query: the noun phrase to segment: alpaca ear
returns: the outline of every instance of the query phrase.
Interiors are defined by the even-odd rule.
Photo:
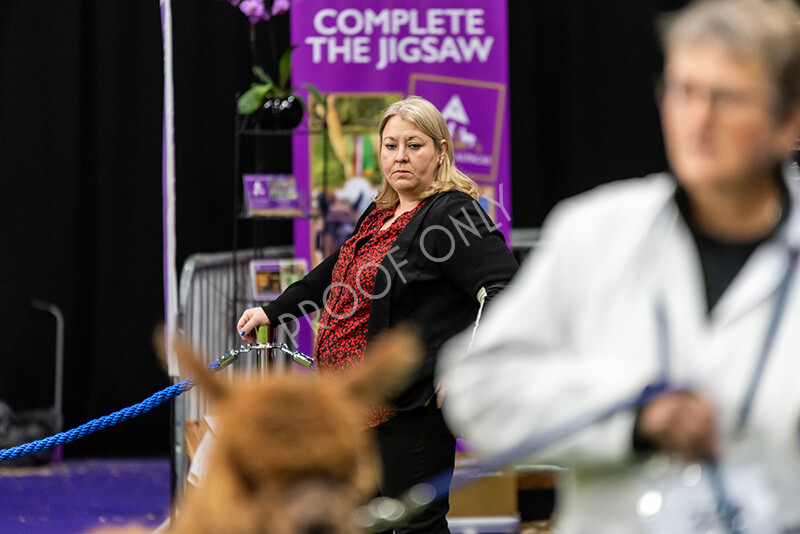
[[[358,397],[370,403],[378,403],[389,399],[400,393],[409,382],[412,374],[417,368],[422,358],[423,349],[416,331],[411,325],[405,324],[394,327],[375,338],[368,346],[363,363],[347,376],[347,387]]]
[[[189,340],[177,333],[172,341],[172,349],[176,354],[182,375],[194,378],[194,384],[200,386],[209,397],[214,400],[220,400],[228,395],[229,387],[223,378],[208,369],[206,362],[199,350],[195,348]],[[164,329],[161,327],[156,329],[153,335],[153,341],[154,349],[161,360],[166,361],[165,349],[166,345],[164,338]]]
[[[355,470],[353,477],[353,486],[358,493],[359,497],[366,501],[374,497],[376,486],[382,485],[383,481],[382,472],[382,465],[377,442],[373,444],[357,456]],[[370,438],[375,438],[370,433]]]

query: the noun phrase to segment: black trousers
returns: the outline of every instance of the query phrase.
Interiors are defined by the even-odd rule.
[[[376,427],[383,466],[383,481],[380,489],[381,495],[396,498],[415,485],[446,473],[449,480],[453,473],[456,440],[447,427],[440,411],[436,406],[436,400],[432,399],[429,404],[412,410],[400,412],[392,419]],[[433,503],[419,514],[394,530],[395,534],[423,533],[428,534],[450,534],[445,517],[449,509],[449,500],[445,497]]]

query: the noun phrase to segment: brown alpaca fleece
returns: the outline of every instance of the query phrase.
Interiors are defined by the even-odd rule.
[[[371,344],[363,364],[343,375],[315,375],[284,374],[250,382],[227,381],[218,374],[207,372],[202,361],[187,342],[178,339],[175,346],[181,362],[194,374],[196,383],[209,395],[217,421],[216,443],[209,457],[205,480],[197,487],[190,487],[177,507],[177,518],[167,532],[174,534],[353,534],[359,531],[353,521],[353,512],[375,493],[379,480],[380,464],[376,441],[371,431],[365,428],[367,408],[396,394],[403,386],[419,361],[421,350],[416,337],[408,328],[397,328],[381,336]],[[93,534],[132,534],[146,530],[102,529]]]

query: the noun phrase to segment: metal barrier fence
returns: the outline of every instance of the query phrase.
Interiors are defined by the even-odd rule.
[[[262,303],[253,301],[251,289],[250,261],[256,259],[293,259],[292,247],[271,247],[262,249],[212,253],[200,253],[190,256],[184,264],[180,276],[177,326],[182,335],[192,342],[208,359],[209,364],[231,349],[239,347],[242,342],[236,332],[236,321],[245,309]],[[189,461],[185,438],[187,421],[201,421],[208,411],[208,403],[201,388],[194,388],[175,399],[173,417],[173,498],[179,497],[183,490],[183,484],[189,471]],[[264,372],[266,354],[259,351],[252,356],[246,357],[237,363],[235,371],[229,369],[221,371],[231,379],[234,372],[240,377],[248,378]],[[173,369],[178,366],[170,365],[170,371],[175,381],[181,380]],[[283,359],[275,359],[276,368],[283,365]],[[275,340],[285,342],[293,348],[289,340]]]

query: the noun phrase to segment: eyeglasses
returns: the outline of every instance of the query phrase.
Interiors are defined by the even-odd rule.
[[[707,102],[711,110],[726,114],[734,114],[752,110],[767,104],[767,98],[753,91],[741,90],[723,87],[708,87],[689,82],[685,82],[665,77],[659,83],[657,87],[657,96],[659,101],[681,106],[685,106],[699,102]]]

